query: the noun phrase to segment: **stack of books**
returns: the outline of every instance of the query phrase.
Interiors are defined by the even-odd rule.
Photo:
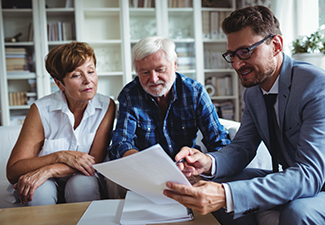
[[[155,0],[131,0],[129,1],[130,7],[131,8],[155,8]]]
[[[231,101],[227,101],[225,102],[213,102],[217,110],[218,116],[221,118],[232,120],[234,120],[234,103]]]
[[[187,70],[194,69],[195,67],[195,57],[194,50],[193,46],[177,46],[176,48],[177,58],[178,70]]]
[[[23,91],[19,91],[21,92],[9,92],[9,104],[10,106],[14,106],[27,105],[27,93]]]
[[[7,71],[11,71],[15,72],[22,71],[28,71],[28,68],[26,56],[27,53],[25,48],[17,48],[11,47],[7,47],[5,48],[6,58],[6,65]]]
[[[221,25],[223,21],[230,13],[231,12],[221,11],[222,12],[214,11],[203,11],[202,14],[202,19],[203,35],[203,39],[225,39],[226,35],[223,33]]]
[[[192,7],[193,3],[192,0],[168,0],[168,8],[185,8]]]
[[[223,57],[222,56],[223,52],[217,51],[219,50],[209,49],[205,49],[204,52],[204,68],[207,69],[227,69],[232,68],[230,63],[227,63]]]
[[[48,41],[67,41],[74,40],[75,38],[75,27],[74,23],[68,22],[61,22],[59,21],[55,23],[51,23],[47,24],[48,37]]]
[[[213,94],[209,96],[229,96],[233,95],[232,84],[232,77],[229,73],[228,75],[220,76],[213,75],[205,81],[206,88],[209,87],[213,89]],[[208,93],[210,94],[209,91]]]

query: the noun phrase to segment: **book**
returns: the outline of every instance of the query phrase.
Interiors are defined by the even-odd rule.
[[[209,39],[210,37],[210,13],[207,11],[203,11],[202,14],[202,25],[203,39]]]
[[[33,23],[31,23],[33,22],[29,23],[28,36],[28,41],[31,42],[33,41],[33,37],[34,33],[33,28]]]
[[[59,20],[57,23],[58,37],[58,41],[62,41],[63,39],[62,28],[62,24]]]
[[[221,118],[232,120],[234,119],[234,103],[231,101],[227,101],[225,102],[213,102],[217,110],[218,116]]]
[[[211,12],[210,13],[210,34],[212,39],[218,39],[219,37],[219,24],[220,26],[219,17],[219,12],[213,11]]]
[[[10,47],[6,47],[5,50],[6,57],[8,57],[16,55],[20,55],[20,57],[24,57],[27,53],[26,48],[19,48],[21,47],[16,48]]]
[[[26,92],[22,91],[18,92],[9,92],[9,96],[8,94],[9,100],[9,105],[12,106],[26,105],[27,103],[27,96]]]
[[[71,22],[62,22],[62,38],[64,41],[68,40],[72,40],[73,38],[73,27]]]
[[[6,58],[6,63],[7,67],[9,65],[25,65],[26,63],[26,59],[24,58]]]
[[[219,38],[222,39],[226,39],[227,36],[225,35],[222,29],[222,25],[221,25],[224,20],[229,14],[229,12],[220,12],[219,21],[220,25],[219,23]]]

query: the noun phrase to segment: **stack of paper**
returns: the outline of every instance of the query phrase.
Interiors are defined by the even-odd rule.
[[[136,224],[159,223],[187,221],[193,219],[192,213],[185,207],[174,200],[163,195],[163,190],[166,189],[166,182],[169,181],[191,186],[188,180],[162,148],[159,143],[145,150],[135,154],[116,160],[94,165],[95,169],[116,183],[130,190],[127,194],[122,212],[120,224]]]
[[[166,182],[170,181],[186,185],[191,186],[190,182],[166,153],[159,144],[157,144],[147,149],[135,154],[123,158],[94,165],[94,168],[108,178],[118,184],[158,204],[176,203],[176,201],[163,195],[163,190],[166,189]]]
[[[188,221],[193,219],[193,215],[191,210],[182,205],[178,203],[164,204],[156,204],[149,200],[133,192],[128,191],[126,197],[124,205],[122,212],[120,223],[121,225],[142,224],[146,224],[179,222]]]

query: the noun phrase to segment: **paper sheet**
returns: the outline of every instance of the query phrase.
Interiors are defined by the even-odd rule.
[[[121,214],[124,203],[124,200],[100,200],[96,201],[92,201],[91,203],[79,221],[77,225],[90,225],[88,224],[96,225],[94,224],[118,225],[121,217]]]
[[[185,176],[179,169],[173,161],[166,153],[159,144],[157,144],[147,149],[135,154],[123,158],[94,165],[94,168],[108,178],[126,188],[135,192],[136,193],[145,197],[157,204],[164,204],[175,203],[176,201],[163,195],[163,190],[167,188],[165,183],[168,181],[176,182],[182,184],[192,186]]]
[[[179,222],[188,221],[193,219],[193,215],[191,211],[184,206],[177,202],[169,204],[162,204],[158,205],[154,203],[146,198],[128,190],[125,200],[121,218],[120,223],[122,225],[144,224],[165,223]]]

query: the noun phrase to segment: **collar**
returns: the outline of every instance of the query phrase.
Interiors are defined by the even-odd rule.
[[[279,90],[278,92],[279,88],[279,81],[280,73],[279,75],[271,88],[268,92],[264,91],[261,87],[261,89],[263,93],[263,95],[272,94],[278,94]]]
[[[64,93],[60,90],[54,93],[53,94],[53,98],[55,101],[50,106],[50,111],[61,111],[67,114],[69,112],[71,113],[69,108],[68,107],[67,101]],[[89,116],[94,114],[96,108],[101,108],[102,106],[97,97],[97,93],[93,99],[88,101],[88,104],[86,109],[84,113],[84,118],[86,118]]]

